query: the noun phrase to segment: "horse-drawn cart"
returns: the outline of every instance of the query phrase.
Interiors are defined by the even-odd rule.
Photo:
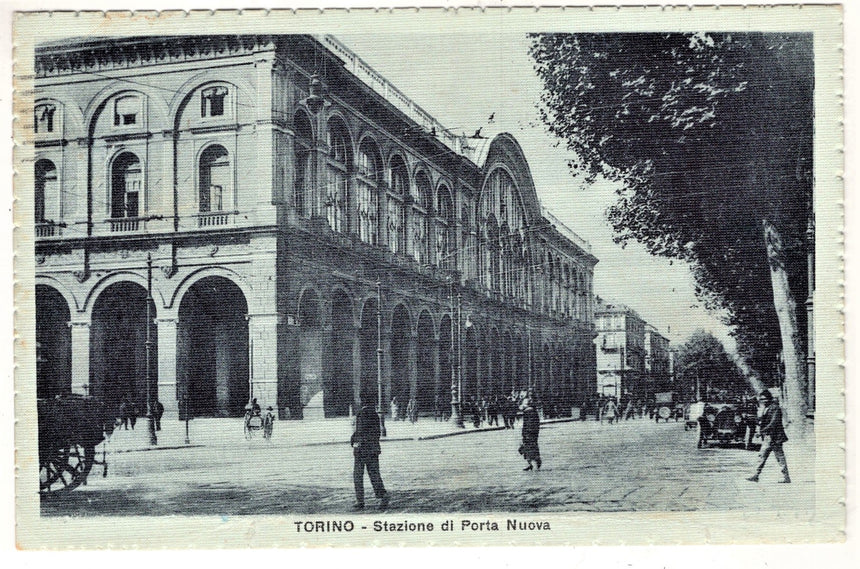
[[[99,398],[77,395],[64,395],[51,399],[41,399],[37,402],[38,418],[40,494],[47,495],[68,492],[85,483],[94,463],[103,466],[103,476],[107,476],[107,464],[104,450],[100,461],[96,454],[96,447],[113,431],[114,417],[108,412],[104,403]]]

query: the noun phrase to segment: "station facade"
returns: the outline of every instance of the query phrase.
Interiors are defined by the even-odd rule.
[[[455,399],[488,397],[530,387],[538,398],[568,408],[596,391],[593,269],[597,261],[587,244],[541,208],[524,154],[511,134],[496,135],[478,164],[471,139],[453,135],[333,37],[291,35],[122,38],[42,45],[36,52],[33,174],[36,276],[37,391],[40,398],[66,392],[94,394],[115,405],[125,396],[145,410],[147,382],[170,415],[184,401],[192,416],[237,416],[251,397],[291,418],[345,416],[363,399],[404,402],[414,399],[420,415],[438,413]]]

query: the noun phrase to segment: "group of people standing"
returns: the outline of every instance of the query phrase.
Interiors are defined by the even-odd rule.
[[[128,430],[130,426],[133,431],[140,414],[139,408],[131,399],[127,394],[122,399],[119,405],[116,422],[116,426]],[[159,401],[155,401],[152,412],[156,430],[161,431],[161,421],[164,411],[164,405]]]
[[[462,412],[465,421],[468,416],[475,428],[480,428],[484,423],[488,426],[500,426],[499,419],[501,415],[503,424],[506,429],[513,429],[517,420],[519,410],[527,396],[527,392],[521,392],[514,390],[507,397],[495,395],[489,398],[483,397],[479,399],[473,396],[464,402]]]

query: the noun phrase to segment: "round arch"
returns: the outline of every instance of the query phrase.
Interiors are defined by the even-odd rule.
[[[81,308],[75,295],[70,288],[61,281],[60,280],[48,275],[36,275],[35,280],[35,285],[42,285],[50,287],[54,289],[64,297],[72,313],[79,311]]]
[[[130,411],[136,408],[143,413],[146,409],[147,397],[146,368],[149,355],[150,384],[153,388],[157,385],[158,365],[158,330],[151,320],[147,322],[147,312],[152,320],[161,315],[154,302],[147,308],[147,291],[145,282],[117,275],[116,279],[103,279],[90,305],[90,354],[90,393],[103,398],[109,409],[118,411],[122,403]],[[147,330],[154,349],[146,350]]]
[[[253,289],[245,277],[230,269],[218,266],[204,267],[191,272],[180,281],[170,298],[170,303],[163,306],[176,310],[187,292],[196,282],[204,278],[214,276],[222,277],[230,281],[240,289],[248,303],[248,311],[253,312],[260,308],[250,304],[250,300],[254,298]]]
[[[237,93],[236,102],[254,100],[257,91],[250,82],[240,78],[231,78],[230,82],[216,76],[218,71],[208,70],[196,74],[189,78],[179,87],[167,105],[167,111],[173,125],[178,121],[183,110],[195,92],[199,90],[210,86],[223,85],[236,88]]]
[[[104,277],[95,283],[85,298],[82,310],[86,313],[88,321],[92,319],[92,311],[95,300],[109,287],[114,284],[122,282],[130,282],[139,285],[146,291],[147,285],[147,280],[145,275],[141,275],[136,272],[130,271],[116,271]],[[153,279],[152,288],[152,294],[155,301],[156,307],[168,307],[165,303],[165,298],[155,279]]]
[[[110,83],[97,93],[83,111],[84,122],[87,136],[93,136],[96,125],[100,116],[107,106],[108,102],[117,96],[135,94],[142,97],[147,103],[147,124],[151,130],[159,130],[163,126],[167,126],[170,115],[167,104],[162,97],[162,93],[156,88],[143,85],[136,85],[134,89],[129,89],[127,82],[118,80]]]
[[[177,392],[180,398],[188,397],[190,416],[241,416],[250,397],[250,341],[247,315],[249,311],[248,300],[239,286],[232,280],[223,276],[208,276],[194,280],[179,300],[177,334]]]
[[[71,333],[70,326],[72,306],[60,290],[50,285],[37,282],[35,286],[35,317],[36,391],[38,399],[46,399],[72,391],[71,357]]]
[[[437,361],[436,359],[443,349],[436,341],[436,325],[431,312],[427,309],[419,310],[419,316],[416,324],[417,346],[417,376],[415,394],[416,413],[426,416],[433,414],[436,406],[436,365],[442,366],[441,358]]]

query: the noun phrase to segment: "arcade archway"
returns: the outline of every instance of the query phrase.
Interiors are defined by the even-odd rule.
[[[179,308],[179,319],[177,343],[177,377],[180,397],[187,396],[189,401],[189,415],[194,416],[241,416],[250,397],[249,376],[249,342],[247,317],[248,309],[244,295],[237,285],[224,277],[206,277],[193,284],[183,296]]]
[[[436,386],[434,366],[434,358],[435,338],[433,322],[431,316],[427,311],[423,311],[419,317],[417,333],[418,337],[416,402],[418,407],[418,414],[429,415],[434,412],[436,396]],[[442,362],[440,352],[440,367]]]
[[[391,357],[391,391],[390,396],[392,401],[396,399],[399,418],[405,417],[406,408],[410,399],[410,384],[409,373],[410,369],[409,352],[411,337],[411,324],[409,314],[405,307],[401,304],[395,308],[392,315],[390,351]]]
[[[69,393],[71,389],[71,351],[70,310],[66,299],[55,288],[45,285],[36,285],[36,381],[38,398],[51,398],[58,394]]]
[[[140,413],[145,413],[147,396],[146,383],[146,312],[147,292],[144,287],[136,283],[125,281],[110,285],[98,297],[93,305],[90,344],[90,379],[91,393],[104,399],[109,408],[117,408],[125,397],[137,407]],[[150,365],[150,379],[154,394],[157,383],[157,328],[153,321],[150,326],[151,342]],[[150,316],[154,319],[156,315],[155,305],[150,303]]]
[[[353,351],[354,325],[352,305],[350,298],[343,291],[336,291],[332,298],[331,319],[332,331],[330,349],[331,376],[327,378],[324,387],[324,411],[325,417],[333,417],[348,416],[354,400],[353,387]],[[372,403],[376,401],[374,392]]]

